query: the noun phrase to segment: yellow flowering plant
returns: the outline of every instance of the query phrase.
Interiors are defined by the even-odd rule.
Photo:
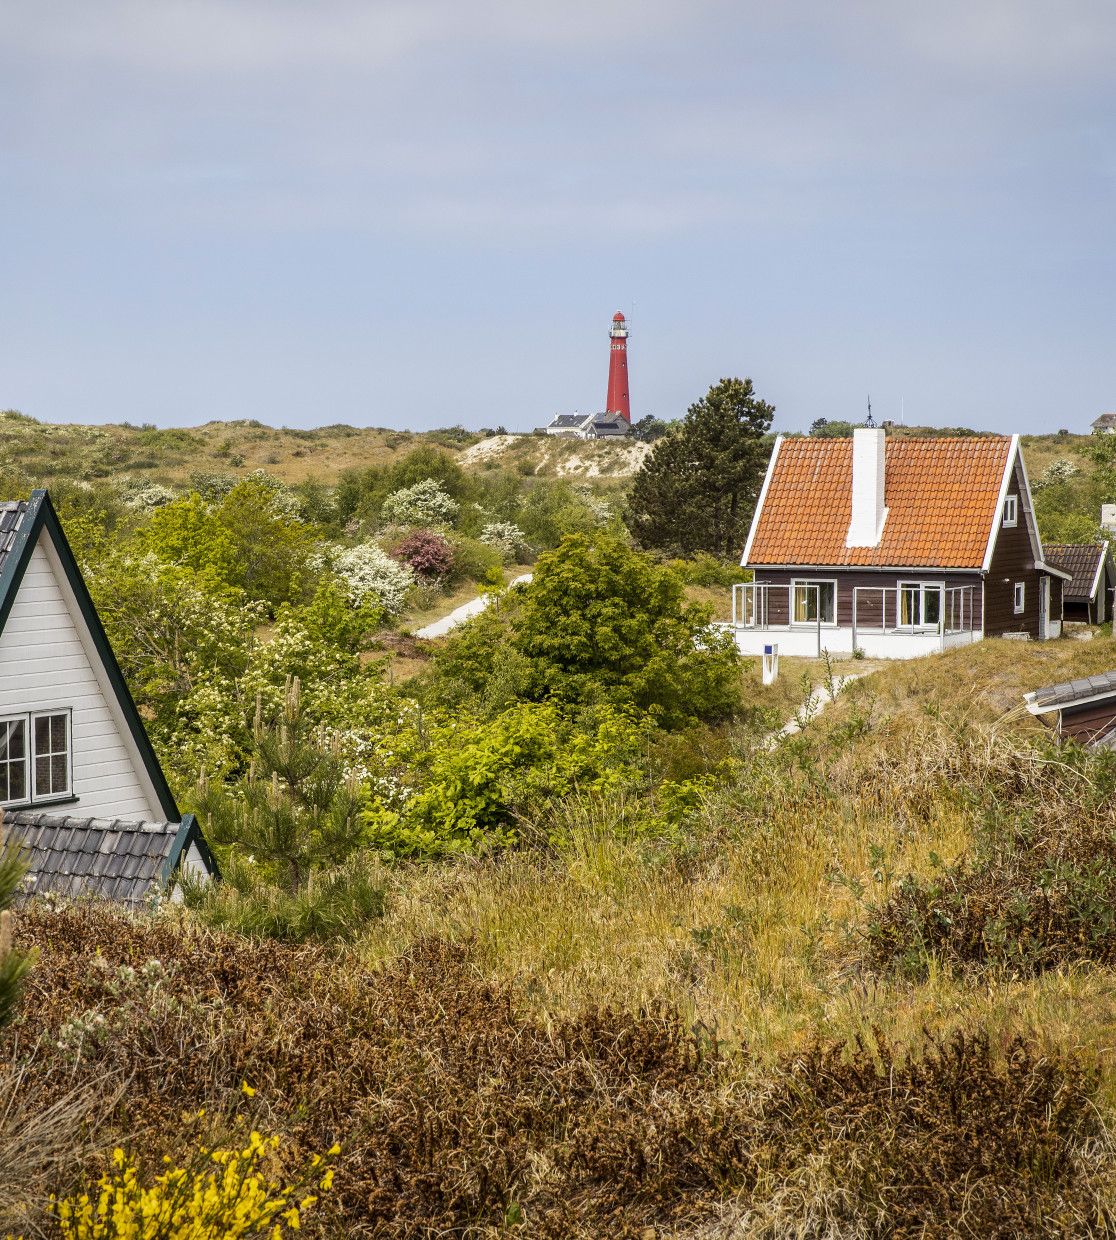
[[[314,1155],[297,1182],[282,1184],[267,1174],[263,1165],[279,1148],[281,1138],[252,1131],[244,1147],[229,1149],[199,1147],[199,1156],[189,1167],[170,1167],[144,1187],[135,1158],[120,1148],[114,1150],[111,1169],[101,1176],[95,1190],[52,1203],[62,1240],[235,1240],[244,1236],[281,1240],[301,1228],[302,1216],[320,1200],[318,1194],[332,1188],[333,1170],[327,1163],[341,1151],[335,1144],[325,1155]]]

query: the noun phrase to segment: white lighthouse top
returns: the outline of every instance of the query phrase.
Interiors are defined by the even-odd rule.
[[[627,327],[625,318],[622,312],[617,311],[613,317],[610,335],[613,337],[627,337],[629,333]]]

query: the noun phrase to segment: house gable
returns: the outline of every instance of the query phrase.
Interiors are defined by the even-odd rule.
[[[8,542],[0,570],[0,715],[10,717],[48,710],[71,713],[72,798],[84,815],[132,821],[180,821],[180,815],[47,493],[36,491]]]

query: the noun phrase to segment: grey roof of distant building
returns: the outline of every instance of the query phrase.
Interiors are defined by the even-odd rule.
[[[109,899],[134,907],[142,905],[150,893],[166,888],[192,844],[196,844],[207,867],[215,868],[193,816],[187,814],[181,823],[129,821],[72,816],[32,810],[7,813],[2,827],[6,837],[22,846],[29,867],[21,894],[23,898],[51,893],[69,898],[92,896]]]
[[[557,414],[548,425],[553,428],[579,428],[598,415],[575,413],[573,414]]]
[[[1037,689],[1023,696],[1033,714],[1041,713],[1109,696],[1116,696],[1116,670]]]
[[[1116,413],[1110,412],[1099,415],[1092,423],[1092,427],[1116,425]]]

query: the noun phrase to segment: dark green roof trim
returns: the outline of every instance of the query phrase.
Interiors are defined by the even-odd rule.
[[[169,888],[184,859],[188,854],[191,845],[196,845],[203,862],[213,878],[220,878],[220,872],[216,862],[206,842],[194,815],[189,813],[184,815],[166,860],[160,874],[160,880],[164,888]]]
[[[123,715],[159,801],[159,807],[168,822],[179,822],[182,817],[150,741],[53,505],[46,490],[34,490],[16,538],[0,572],[0,633],[4,628],[40,533],[45,529],[49,534],[116,697]]]

